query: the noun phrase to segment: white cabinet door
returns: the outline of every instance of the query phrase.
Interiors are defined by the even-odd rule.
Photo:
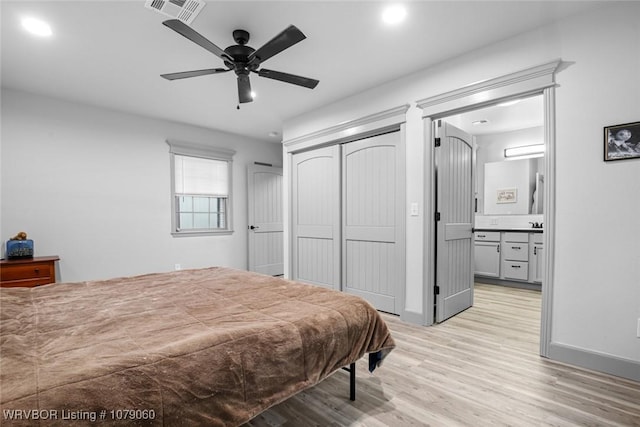
[[[500,277],[500,242],[475,242],[474,248],[475,250],[475,274],[490,277]]]
[[[533,247],[532,255],[530,259],[530,266],[531,270],[530,277],[530,281],[537,283],[541,283],[544,276],[544,248],[542,244],[534,244]]]
[[[333,289],[340,290],[340,146],[336,145],[292,155],[292,192],[291,196],[292,232],[292,269],[293,279]]]

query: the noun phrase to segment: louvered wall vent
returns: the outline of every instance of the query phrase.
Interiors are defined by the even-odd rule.
[[[146,8],[152,9],[170,17],[175,18],[188,24],[190,24],[201,11],[205,5],[204,1],[200,0],[146,0],[145,5]]]

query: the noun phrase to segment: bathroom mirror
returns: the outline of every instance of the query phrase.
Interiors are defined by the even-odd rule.
[[[532,97],[514,100],[445,118],[450,123],[473,135],[476,165],[475,170],[475,185],[476,213],[480,215],[518,215],[541,214],[544,186],[544,154],[520,157],[505,158],[505,149],[526,146],[544,144],[543,110],[543,97],[538,95]]]

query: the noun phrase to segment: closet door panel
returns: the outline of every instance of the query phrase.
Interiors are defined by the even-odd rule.
[[[402,171],[403,155],[399,131],[348,143],[343,146],[342,166],[343,252],[343,289],[347,292],[356,294],[368,300],[378,309],[392,313],[399,313],[397,300],[403,276],[401,267],[403,262],[402,240],[403,200],[401,189],[404,184]]]
[[[292,155],[292,267],[293,279],[338,290],[340,287],[340,146],[332,146]]]

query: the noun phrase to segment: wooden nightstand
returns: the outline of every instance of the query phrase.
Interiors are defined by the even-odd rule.
[[[33,287],[56,282],[55,262],[59,260],[59,256],[48,256],[46,257],[39,257],[20,259],[4,260],[0,260],[0,287]]]

